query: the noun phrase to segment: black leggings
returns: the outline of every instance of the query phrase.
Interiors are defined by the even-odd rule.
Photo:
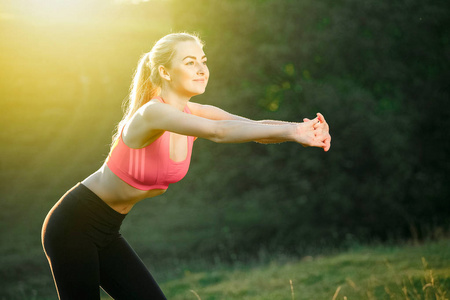
[[[79,183],[62,197],[50,211],[45,220],[42,231],[42,243],[51,268],[58,293],[60,299],[100,299],[100,285],[113,299],[166,299],[163,293],[143,263],[119,232],[121,224],[126,215],[116,212],[85,186]]]

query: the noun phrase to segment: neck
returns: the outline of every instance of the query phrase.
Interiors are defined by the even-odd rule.
[[[182,112],[190,99],[190,97],[186,96],[180,95],[171,90],[161,90],[160,97],[163,98],[164,102],[180,110]]]

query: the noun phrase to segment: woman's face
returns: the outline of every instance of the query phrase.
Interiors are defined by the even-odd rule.
[[[177,44],[175,48],[175,54],[171,62],[171,67],[166,69],[170,76],[170,80],[168,83],[169,87],[179,94],[190,97],[204,93],[209,79],[209,71],[205,61],[207,61],[206,56],[201,46],[197,42],[191,41],[185,41]]]

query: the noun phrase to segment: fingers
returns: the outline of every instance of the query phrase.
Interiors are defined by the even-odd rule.
[[[319,123],[319,126],[316,127],[314,131],[315,139],[322,143],[320,147],[324,149],[325,153],[326,152],[330,149],[331,145],[331,137],[327,130],[323,127],[326,126],[322,123]]]
[[[317,117],[313,119],[305,118],[303,118],[303,122],[312,122],[313,121],[317,123],[319,122],[319,118]]]
[[[325,152],[329,151],[329,150],[331,146],[331,137],[328,133],[327,136],[324,141],[325,145],[323,149],[324,149]]]
[[[320,113],[317,113],[317,117],[321,123],[326,123],[324,116]]]
[[[309,123],[306,125],[312,126],[314,138],[308,142],[306,146],[318,147],[323,149],[326,152],[330,150],[331,144],[331,137],[329,133],[329,127],[324,117],[321,113],[316,113],[317,117],[313,119],[303,118],[303,123]]]
[[[318,116],[312,120],[318,120],[315,122],[326,123],[326,121],[324,117],[321,113],[318,112],[316,115]],[[311,121],[311,120],[307,118],[303,118],[303,122],[306,122]]]
[[[323,137],[322,137],[315,136],[310,138],[309,142],[302,144],[305,147],[315,147],[324,149],[325,153],[326,152],[330,149],[330,144],[328,139],[323,139]]]
[[[325,141],[325,146],[323,148],[325,152],[328,152],[331,146],[331,142],[330,144],[331,139],[332,138],[328,139]]]
[[[303,122],[312,122],[314,129],[317,129],[319,124],[321,124],[321,122],[319,116],[317,116],[317,117],[313,119],[303,118]],[[323,116],[322,117],[323,119]]]
[[[317,147],[320,148],[325,149],[326,145],[323,141],[320,141],[318,140],[314,142],[310,145],[313,147]]]
[[[323,128],[326,132],[326,136],[324,140],[323,139],[324,145],[324,147],[323,148],[325,152],[329,151],[329,150],[331,146],[331,137],[329,133],[328,132],[328,128],[329,128],[324,117],[321,113],[317,113],[317,118],[318,118],[321,125],[323,124],[324,127]]]

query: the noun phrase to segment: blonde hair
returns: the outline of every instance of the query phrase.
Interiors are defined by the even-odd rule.
[[[197,35],[186,33],[173,33],[165,36],[156,42],[151,51],[143,55],[140,59],[133,78],[128,99],[126,99],[123,105],[124,109],[124,116],[118,125],[115,133],[113,136],[113,142],[119,137],[125,124],[129,121],[136,111],[141,107],[159,94],[162,86],[162,79],[158,71],[159,65],[170,69],[172,59],[175,53],[175,48],[178,43],[186,41],[193,41],[198,43],[203,47],[203,43]]]

